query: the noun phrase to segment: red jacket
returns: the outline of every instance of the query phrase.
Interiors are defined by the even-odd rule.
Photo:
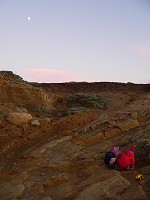
[[[122,154],[118,156],[118,157],[117,161],[120,169],[122,170],[123,169],[127,169],[128,167],[133,168],[134,166],[135,161],[134,154],[134,153],[129,150],[125,150],[127,151],[122,152]]]

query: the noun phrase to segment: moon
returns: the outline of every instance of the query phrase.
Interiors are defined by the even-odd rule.
[[[30,17],[26,18],[30,21],[31,18]]]

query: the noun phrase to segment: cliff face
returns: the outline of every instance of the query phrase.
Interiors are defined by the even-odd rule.
[[[12,72],[6,73],[8,72],[2,73],[0,73],[0,102],[3,103],[11,103],[23,105],[30,104],[30,105],[34,105],[51,106],[51,105],[53,101],[53,94],[49,93],[49,94],[42,90],[42,89],[34,87],[30,84],[20,79],[14,79],[16,78],[14,74],[14,77]],[[17,81],[18,80],[20,81]]]

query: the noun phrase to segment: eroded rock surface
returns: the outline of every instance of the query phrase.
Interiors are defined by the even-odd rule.
[[[50,116],[48,107],[37,113],[32,111],[29,107],[16,105],[16,102],[32,103],[36,96],[38,104],[38,97],[41,97],[40,104],[43,99],[47,102],[41,105],[49,105],[46,99],[39,94],[35,93],[30,100],[26,97],[31,91],[28,87],[32,87],[32,92],[40,90],[31,86],[21,82],[21,85],[15,82],[12,73],[5,77],[0,74],[1,94],[4,94],[4,99],[0,101],[0,195],[0,199],[5,200],[87,200],[110,200],[149,200],[150,170],[150,100],[148,92],[140,94],[142,90],[140,85],[137,88],[135,84],[121,85],[118,84],[114,91],[108,91],[109,87],[113,90],[114,84],[108,86],[107,88],[106,83],[99,90],[104,92],[105,87],[107,90],[106,95],[113,99],[108,106],[108,110],[94,110],[69,116],[61,117],[62,113],[56,117]],[[105,166],[103,161],[106,151],[110,151],[115,144],[119,144],[122,151],[128,148],[131,144],[137,146],[136,156],[136,165],[134,170],[130,171],[124,171],[110,170]],[[57,84],[52,88],[46,84],[46,91],[57,93],[65,86]],[[64,109],[63,98],[63,93],[61,93],[57,109],[60,108],[59,112]],[[76,91],[78,87],[67,84],[66,93]],[[141,172],[143,174],[144,180],[137,182],[134,177]],[[7,119],[13,119],[13,115],[7,117],[8,113],[17,113],[17,123]],[[84,84],[84,88],[79,89],[83,92],[85,90],[90,91],[90,84]],[[5,90],[10,87],[11,102],[8,105],[8,91]],[[20,93],[19,98],[13,94],[15,87]],[[122,93],[123,87],[126,91]],[[128,93],[129,88],[133,90]],[[98,91],[97,87],[94,91]],[[23,90],[27,90],[24,94]],[[42,112],[42,117],[39,113]]]
[[[49,142],[43,142],[38,148],[29,150],[29,152],[25,150],[24,153],[20,159],[15,161],[16,163],[12,163],[9,176],[9,184],[4,176],[1,185],[1,197],[5,199],[9,198],[16,199],[49,199],[74,200],[110,199],[114,199],[118,200],[123,199],[148,199],[147,193],[148,193],[147,185],[149,182],[149,134],[149,118],[143,122],[138,121],[140,118],[138,114],[137,126],[131,126],[125,131],[116,127],[117,120],[119,123],[126,124],[132,121],[130,119],[133,113],[129,113],[115,114],[112,120],[110,115],[103,117],[100,115],[90,123],[81,125],[77,128],[65,136],[65,135],[53,137]],[[137,150],[136,155],[137,165],[134,171],[124,172],[120,172],[115,170],[111,170],[106,167],[103,162],[103,158],[106,151],[110,150],[116,143],[120,145],[122,150],[128,148],[129,144],[137,144]],[[135,181],[135,176],[139,173],[140,167],[145,178],[142,185]],[[26,175],[18,177],[19,173],[23,173],[24,171]],[[145,168],[141,168],[144,162],[148,166]],[[50,129],[52,135],[53,135],[52,131],[57,131],[54,129]],[[61,125],[64,123],[60,123],[60,132],[61,130]],[[103,136],[99,137],[101,131]],[[145,111],[146,116],[149,110]],[[40,128],[36,127],[35,132]],[[54,124],[50,126],[56,126]]]

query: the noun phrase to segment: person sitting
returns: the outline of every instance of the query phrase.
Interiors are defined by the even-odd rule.
[[[112,151],[106,153],[105,155],[104,162],[108,167],[108,168],[115,169],[116,163],[116,159],[119,153],[119,146],[118,145],[114,146],[114,148],[112,150]]]
[[[135,165],[135,156],[134,154],[136,150],[136,147],[134,146],[130,146],[130,147],[129,149],[124,151],[118,156],[117,160],[118,166],[120,170],[125,170],[134,169]]]

